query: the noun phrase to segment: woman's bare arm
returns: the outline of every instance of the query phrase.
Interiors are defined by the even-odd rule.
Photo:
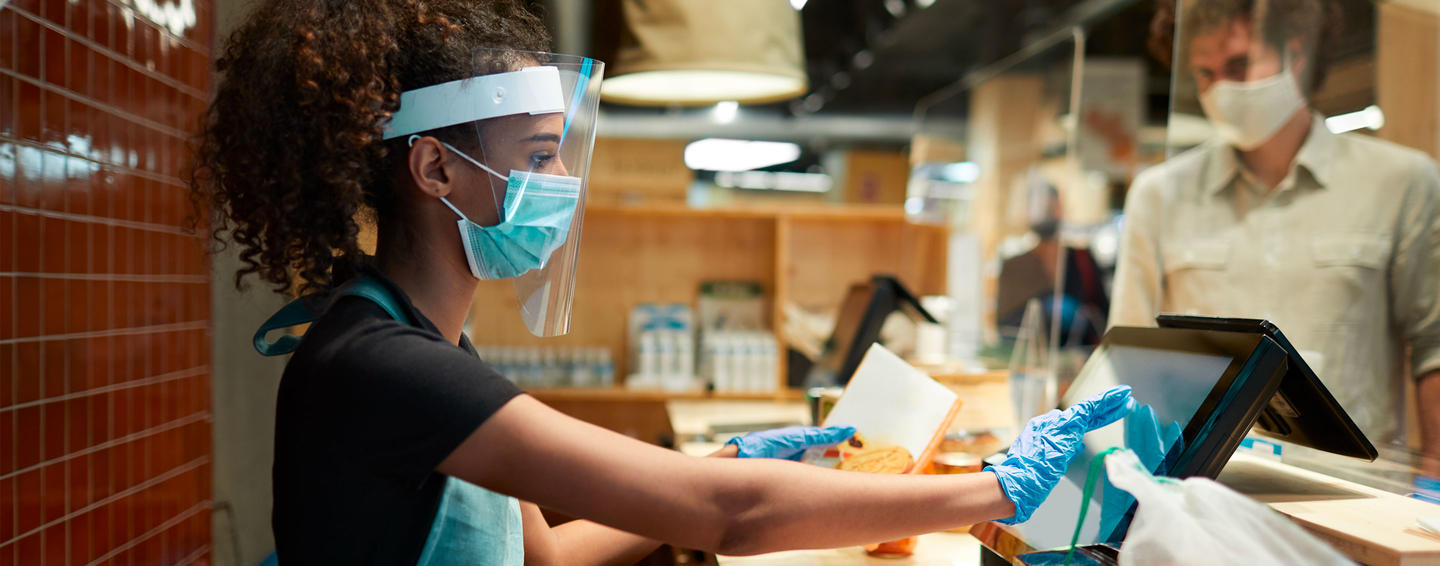
[[[524,531],[525,561],[527,566],[543,566],[563,564],[574,566],[603,565],[626,565],[633,564],[653,552],[664,543],[583,519],[552,527],[536,504],[521,501]],[[737,457],[737,449],[735,445],[727,445],[709,457]]]
[[[586,520],[577,520],[553,527],[548,524],[538,506],[532,503],[522,502],[521,506],[524,526],[525,565],[530,566],[570,565],[577,566],[617,566],[633,564],[656,550],[663,543]]]
[[[525,395],[508,402],[463,442],[438,468],[440,472],[513,496],[638,535],[685,547],[727,554],[750,554],[789,549],[838,547],[893,539],[1014,514],[1013,505],[1004,495],[995,476],[988,473],[952,476],[894,476],[844,472],[780,461],[695,458],[644,443],[570,418]]]

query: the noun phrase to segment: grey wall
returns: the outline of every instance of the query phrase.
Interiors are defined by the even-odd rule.
[[[232,250],[215,256],[213,263],[212,307],[214,326],[213,360],[214,510],[213,524],[216,565],[256,565],[275,548],[270,525],[272,462],[276,392],[286,358],[263,358],[256,353],[251,342],[252,333],[266,318],[283,304],[283,298],[254,283],[248,292],[238,293],[231,282],[239,263]]]
[[[245,293],[234,290],[233,275],[240,265],[233,248],[212,258],[213,378],[213,520],[214,562],[220,566],[248,566],[258,564],[275,549],[270,523],[272,461],[276,392],[286,358],[263,358],[254,351],[250,338],[260,323],[283,304],[283,298],[256,283]],[[242,0],[216,0],[217,56],[222,41],[247,13],[253,2]]]

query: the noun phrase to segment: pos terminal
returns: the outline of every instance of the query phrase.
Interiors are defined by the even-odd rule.
[[[1159,319],[1160,328],[1121,327],[1110,330],[1063,397],[1061,408],[1116,385],[1131,385],[1137,410],[1124,420],[1087,434],[1085,450],[1068,466],[1065,477],[1028,522],[1015,526],[1021,539],[1036,549],[1067,547],[1079,521],[1083,487],[1090,464],[1099,452],[1118,446],[1132,448],[1153,474],[1174,477],[1216,477],[1253,425],[1260,433],[1346,456],[1374,460],[1377,452],[1273,323],[1259,320],[1163,315]],[[1128,494],[1104,482],[1089,502],[1078,541],[1080,545],[1122,542],[1136,506]]]

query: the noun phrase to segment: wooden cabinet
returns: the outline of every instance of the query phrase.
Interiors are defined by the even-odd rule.
[[[862,281],[877,272],[894,273],[919,295],[945,293],[947,228],[908,222],[899,206],[844,206],[793,208],[692,208],[679,203],[636,206],[588,205],[584,220],[571,331],[566,337],[535,339],[519,321],[511,281],[488,281],[481,284],[472,310],[471,339],[476,345],[571,347],[606,347],[613,353],[620,383],[628,367],[627,322],[631,308],[642,302],[676,302],[696,305],[701,282],[712,280],[756,280],[764,286],[766,307],[773,329],[782,326],[781,307],[788,300],[810,309],[835,308],[851,283]],[[794,396],[783,390],[785,369],[783,364],[775,378],[781,390],[772,397]]]

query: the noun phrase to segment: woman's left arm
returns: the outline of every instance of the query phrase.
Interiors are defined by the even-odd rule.
[[[524,536],[524,553],[526,566],[546,566],[558,564],[575,565],[627,565],[634,564],[660,547],[661,542],[586,520],[574,520],[555,527],[551,527],[536,504],[521,501]],[[739,451],[736,444],[728,444],[723,448],[708,457],[736,457]]]

